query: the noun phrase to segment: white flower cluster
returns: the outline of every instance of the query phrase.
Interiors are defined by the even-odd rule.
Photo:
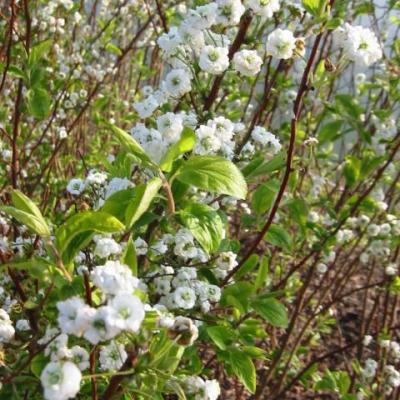
[[[230,39],[225,35],[213,32],[212,27],[217,26],[228,28],[238,24],[245,10],[240,0],[217,0],[217,1],[188,10],[180,25],[171,27],[169,31],[161,35],[157,40],[158,46],[162,49],[165,60],[172,68],[167,74],[156,91],[152,91],[141,101],[134,103],[134,108],[142,119],[150,117],[161,106],[171,100],[177,100],[192,90],[193,71],[192,66],[195,61],[203,72],[213,75],[219,75],[228,69],[230,64],[229,53]],[[260,70],[263,62],[256,50],[248,50],[244,49],[235,54],[233,60],[233,68],[245,76],[255,76]],[[275,0],[271,6],[264,6],[254,1],[247,6],[265,17],[270,16],[279,9],[279,3]]]
[[[211,309],[211,304],[220,301],[221,291],[218,286],[203,282],[197,279],[197,272],[195,268],[191,267],[181,267],[176,274],[172,267],[164,266],[160,270],[160,276],[154,279],[154,284],[156,292],[161,295],[159,304],[163,305],[168,309],[191,309],[196,306],[201,308],[203,312],[207,312]]]
[[[219,396],[221,391],[219,384],[216,380],[204,380],[199,377],[187,377],[182,381],[182,385],[186,393],[193,395],[195,400],[216,400]]]
[[[0,343],[8,342],[14,337],[15,331],[14,326],[13,328],[12,322],[8,314],[4,309],[0,309]]]
[[[120,177],[114,177],[107,182],[107,174],[103,172],[95,170],[90,170],[86,178],[85,179],[75,178],[70,180],[66,188],[69,193],[74,196],[80,196],[86,189],[90,188],[95,191],[98,197],[98,202],[97,206],[101,206],[107,198],[118,191],[127,189],[134,186],[132,182],[129,179]]]
[[[136,124],[131,130],[131,135],[144,149],[149,156],[156,162],[160,161],[170,145],[176,143],[179,139],[183,129],[186,127],[192,128],[197,124],[197,119],[195,115],[191,113],[187,113],[183,112],[176,114],[170,112],[157,116],[157,129],[153,128],[147,128],[144,124],[140,123]]]
[[[279,11],[280,7],[280,0],[246,0],[246,6],[252,10],[256,16],[257,15],[258,15],[265,19],[271,18],[275,12]]]
[[[196,144],[193,153],[201,155],[219,154],[231,159],[234,154],[235,143],[233,139],[236,133],[236,124],[224,117],[220,116],[208,121],[206,125],[200,125],[198,129],[195,130],[196,138]]]
[[[374,33],[370,29],[359,26],[352,26],[349,24],[345,24],[344,27],[337,28],[335,31],[335,36],[341,48],[343,48],[345,55],[348,59],[366,67],[369,66],[382,58],[383,53],[380,45]]]
[[[280,142],[278,138],[273,134],[272,133],[267,131],[264,127],[259,126],[255,126],[251,134],[251,136],[255,143],[259,145],[263,148],[266,147],[270,147],[272,151],[273,156],[274,155],[280,151],[282,147]]]
[[[48,328],[45,337],[40,340],[38,344],[46,344],[45,355],[50,355],[51,361],[42,372],[41,380],[43,385],[45,398],[49,400],[60,400],[73,398],[79,390],[81,375],[80,371],[89,367],[89,356],[86,350],[78,345],[68,349],[68,334],[84,338],[92,344],[103,342],[113,339],[122,332],[138,333],[145,314],[144,306],[139,298],[133,294],[139,287],[139,280],[133,276],[130,268],[117,261],[107,261],[104,265],[96,266],[91,274],[92,282],[102,293],[107,303],[96,308],[88,306],[80,297],[73,297],[57,303],[58,315],[58,323],[61,333],[56,328]],[[105,370],[118,370],[127,357],[124,347],[120,344],[112,341],[100,350],[100,358],[101,368]]]
[[[400,372],[393,366],[395,365],[387,364],[383,367],[384,385],[385,393],[389,395],[394,389],[400,386]],[[390,362],[397,363],[400,359],[400,344],[397,342],[392,340],[384,339],[379,342],[379,344],[384,351],[386,352],[385,357],[386,362]],[[378,362],[370,358],[365,361],[365,365],[362,371],[362,375],[367,379],[372,379],[376,375],[378,366]],[[368,335],[364,337],[363,344],[367,346],[371,344],[374,338]]]
[[[101,237],[95,236],[94,239],[96,246],[93,254],[101,258],[106,258],[112,255],[118,255],[121,253],[122,249],[121,245],[119,244],[113,239],[109,237]]]
[[[364,366],[362,370],[362,374],[366,379],[370,379],[374,377],[376,374],[378,363],[374,360],[370,358],[366,360]]]

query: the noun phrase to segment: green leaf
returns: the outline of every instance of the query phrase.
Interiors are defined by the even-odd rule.
[[[84,232],[111,233],[119,232],[125,228],[123,224],[115,217],[103,211],[86,211],[74,215],[67,220],[56,232],[55,239],[56,246],[61,254],[67,249],[69,243],[78,235]]]
[[[21,69],[16,66],[12,65],[10,65],[8,69],[8,74],[9,74],[15,77],[22,79],[26,81],[27,78],[25,72],[21,70]]]
[[[249,392],[254,393],[256,388],[256,372],[255,367],[252,360],[250,356],[239,350],[235,349],[230,352],[229,363],[231,366],[234,373],[249,391]]]
[[[261,175],[265,175],[280,169],[285,165],[286,161],[285,154],[282,152],[278,153],[273,159],[267,162],[260,165],[246,175],[244,175],[248,178],[253,178]]]
[[[266,298],[262,299],[259,299],[252,301],[251,305],[254,310],[262,317],[272,325],[278,327],[286,328],[288,325],[288,318],[286,309],[284,305],[274,298]]]
[[[315,390],[328,390],[339,393],[344,396],[348,391],[350,387],[351,383],[351,379],[346,371],[330,371],[328,369],[322,379],[318,381],[315,385]]]
[[[277,193],[279,189],[280,185],[279,181],[277,179],[273,179],[266,183],[262,184],[257,188],[252,197],[252,207],[254,211],[258,214],[263,214],[269,210]]]
[[[11,194],[12,202],[15,207],[16,208],[23,211],[33,215],[39,219],[42,223],[44,226],[48,226],[41,212],[34,202],[31,200],[19,190],[13,190]],[[50,236],[50,232],[49,230],[49,234]]]
[[[234,284],[228,285],[223,291],[220,303],[223,306],[231,305],[236,308],[243,313],[247,311],[248,309],[250,297],[253,294],[254,288],[252,284],[248,282],[241,281]]]
[[[14,206],[16,211],[20,211],[23,213],[18,213],[15,211],[11,211],[12,207],[8,207],[9,213],[14,212],[12,216],[27,226],[32,230],[41,236],[50,236],[50,231],[48,226],[41,212],[37,206],[25,195],[21,191],[17,190],[13,190],[11,194],[12,202]],[[24,221],[18,219],[17,214],[18,214],[20,218],[24,219],[25,223]],[[30,215],[34,218],[29,218],[26,214]]]
[[[125,248],[121,259],[122,263],[129,266],[134,276],[137,276],[138,272],[137,258],[135,246],[133,240],[130,238]]]
[[[48,40],[43,41],[36,44],[31,48],[29,56],[28,62],[31,67],[38,63],[38,61],[42,58],[47,54],[48,54],[52,46],[52,40],[48,39]]]
[[[2,211],[16,219],[17,221],[26,226],[32,231],[40,236],[45,237],[50,236],[50,232],[48,227],[46,223],[41,219],[25,211],[20,210],[16,208],[8,206],[0,206],[0,211]]]
[[[21,261],[17,261],[10,263],[6,263],[1,265],[2,268],[9,268],[18,270],[22,270],[29,271],[29,275],[42,281],[48,277],[48,272],[55,266],[51,262],[41,257],[33,257],[28,260]]]
[[[37,119],[41,120],[45,118],[49,115],[50,111],[51,103],[51,98],[47,91],[43,88],[36,88],[36,87],[28,91],[27,96],[27,104],[29,112]]]
[[[285,250],[289,252],[292,248],[292,240],[289,234],[285,229],[278,225],[274,224],[272,225],[271,225],[267,233],[264,238],[266,241],[276,246],[281,247]]]
[[[318,135],[318,139],[320,144],[323,144],[329,142],[335,141],[340,135],[341,128],[343,124],[343,120],[337,120],[329,122],[320,128]]]
[[[62,260],[65,265],[68,265],[74,258],[79,251],[81,249],[88,245],[94,236],[95,232],[91,231],[85,231],[78,234],[70,241],[65,249],[62,254]]]
[[[158,177],[154,177],[146,183],[138,185],[135,189],[135,197],[130,203],[125,213],[125,219],[127,228],[130,229],[137,220],[146,212],[150,205],[153,199],[158,192],[162,184],[162,180]]]
[[[304,226],[307,222],[309,212],[307,204],[302,198],[297,198],[290,200],[287,204],[290,213],[290,217],[297,222],[300,226]]]
[[[196,137],[194,131],[186,127],[185,127],[182,132],[180,139],[174,144],[170,147],[162,159],[160,163],[160,168],[164,171],[169,172],[171,171],[173,162],[181,155],[192,150],[194,146],[196,141]]]
[[[360,176],[361,168],[361,160],[354,156],[347,156],[346,159],[344,169],[343,171],[347,186],[350,187],[354,186],[357,182]]]
[[[120,48],[115,45],[114,44],[110,42],[105,47],[105,49],[111,53],[116,54],[114,55],[121,56],[123,54]]]
[[[305,8],[307,12],[308,12],[314,16],[320,16],[324,10],[325,6],[326,6],[327,2],[326,0],[302,0],[303,7]]]
[[[326,25],[326,29],[332,29],[332,30],[337,28],[342,25],[343,25],[344,22],[342,18],[338,17],[334,17],[328,21]]]
[[[47,357],[43,354],[37,354],[32,360],[30,364],[30,367],[33,374],[39,379],[42,372],[45,367],[49,361],[49,358]]]
[[[259,259],[258,255],[254,254],[252,254],[235,274],[235,279],[239,280],[245,275],[255,268],[258,263]]]
[[[136,195],[136,188],[130,188],[128,189],[120,190],[114,193],[108,198],[106,199],[104,204],[102,207],[102,211],[112,215],[119,219],[121,222],[125,221],[125,213],[128,206],[133,200]]]
[[[262,288],[265,284],[268,275],[269,269],[269,262],[267,257],[263,257],[261,261],[260,266],[258,270],[255,282],[255,288],[256,290]]]
[[[204,204],[198,204],[192,203],[179,213],[181,219],[183,223],[192,233],[195,238],[207,253],[211,253],[217,250],[225,234],[223,221],[216,210],[209,206]]]
[[[356,120],[358,120],[360,115],[363,111],[363,110],[357,103],[354,99],[353,96],[345,94],[340,94],[335,96],[335,100],[338,108],[338,112],[341,113],[345,112],[344,113]]]
[[[221,194],[226,194],[241,199],[245,199],[247,192],[247,185],[242,174],[236,166],[230,161],[224,158],[216,156],[196,156],[189,159],[178,171],[176,175],[176,179],[204,190]]]
[[[158,169],[157,165],[153,162],[140,145],[133,137],[123,130],[113,125],[109,125],[109,126],[121,144],[126,150],[137,158],[145,165],[154,169]]]
[[[206,328],[206,330],[208,335],[219,349],[224,350],[226,350],[228,345],[230,344],[235,337],[236,336],[233,330],[225,326],[219,325],[217,326],[211,326]]]

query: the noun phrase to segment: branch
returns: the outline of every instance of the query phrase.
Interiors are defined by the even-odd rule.
[[[222,284],[224,287],[231,278],[243,265],[257,249],[271,225],[277,212],[287,186],[292,168],[292,161],[294,152],[297,129],[297,122],[300,116],[301,112],[302,99],[308,89],[308,80],[317,52],[323,33],[321,31],[316,38],[307,64],[303,74],[299,89],[294,103],[293,112],[293,117],[291,121],[291,132],[288,150],[287,151],[286,166],[283,179],[281,183],[279,191],[272,208],[267,221],[263,228],[250,248],[245,254],[239,264],[233,269],[229,273]]]
[[[250,12],[246,12],[243,17],[241,21],[237,35],[229,50],[228,57],[231,62],[234,55],[239,49],[245,38],[246,33],[249,27],[253,17]],[[224,72],[215,78],[213,85],[204,105],[203,111],[208,111],[216,100],[220,86],[224,76]]]

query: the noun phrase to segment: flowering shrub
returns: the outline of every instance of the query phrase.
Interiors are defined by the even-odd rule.
[[[400,394],[400,344],[398,314],[400,239],[399,153],[400,5],[397,1],[285,0],[232,0],[173,2],[131,0],[9,0],[0,5],[0,151],[0,260],[2,268],[0,292],[0,399],[186,399],[190,400],[327,398],[347,400],[399,398]]]

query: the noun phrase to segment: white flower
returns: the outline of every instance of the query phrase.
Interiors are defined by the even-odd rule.
[[[83,180],[78,178],[74,178],[70,180],[67,186],[67,191],[71,194],[75,196],[77,196],[81,194],[84,190],[85,188],[85,184]]]
[[[215,125],[211,126],[204,125],[200,125],[198,129],[196,129],[195,133],[197,138],[195,147],[194,152],[201,155],[208,154],[214,154],[220,150],[221,146],[221,140],[217,137],[216,132]]]
[[[215,380],[207,380],[205,381],[204,392],[204,399],[209,400],[217,400],[220,395],[221,391],[220,386],[217,380],[213,379]]]
[[[8,342],[14,337],[15,331],[14,326],[13,328],[12,322],[8,314],[5,310],[1,309],[0,310],[0,343],[7,342]]]
[[[73,363],[77,365],[82,372],[88,368],[89,368],[89,354],[85,349],[81,347],[76,345],[77,346],[73,346],[70,350],[71,359]]]
[[[70,352],[68,348],[68,335],[63,333],[61,333],[52,340],[47,346],[44,353],[47,357],[48,356],[50,355],[51,360],[53,361],[57,361],[61,359],[67,358],[70,354]]]
[[[316,268],[318,273],[321,274],[321,275],[326,273],[328,269],[327,265],[324,263],[321,262],[317,264]]]
[[[188,287],[180,287],[175,290],[174,294],[174,300],[178,308],[189,309],[193,308],[195,304],[196,300],[196,295],[193,289],[192,289]]]
[[[148,96],[147,98],[140,102],[135,102],[133,105],[134,109],[136,110],[139,115],[140,118],[144,119],[149,117],[153,115],[154,111],[159,107],[159,103],[158,102],[154,96]]]
[[[387,266],[386,266],[385,270],[385,274],[389,276],[395,276],[397,274],[398,270],[397,265],[394,263],[392,263]]]
[[[339,28],[335,32],[336,36],[339,40],[340,44],[343,48],[346,56],[351,60],[364,66],[368,66],[382,58],[382,50],[378,41],[374,33],[370,29],[359,26],[352,26],[348,24],[345,24],[344,28]]]
[[[218,23],[226,26],[231,25],[235,25],[239,23],[241,17],[245,11],[245,7],[242,5],[241,0],[217,0],[216,2],[218,6],[216,19],[216,23]]]
[[[182,39],[182,44],[187,48],[193,50],[194,54],[198,55],[201,49],[205,44],[205,40],[203,32],[200,30],[196,30],[190,25],[189,25],[188,21],[183,21],[179,28],[179,32]]]
[[[139,298],[129,293],[120,293],[111,300],[109,304],[114,310],[116,315],[114,317],[114,323],[119,329],[132,332],[137,332],[145,316],[145,313],[143,305]]]
[[[99,342],[111,339],[120,333],[120,329],[115,325],[116,312],[112,307],[108,306],[103,306],[97,309],[91,309],[91,315],[90,322],[88,327],[84,333],[84,338],[88,340],[90,343],[95,344],[99,343]]]
[[[380,227],[378,225],[374,224],[370,224],[367,228],[367,235],[371,237],[374,237],[379,235],[380,231]]]
[[[373,337],[369,335],[365,335],[363,339],[363,344],[364,346],[368,346],[372,343],[373,339]]]
[[[97,240],[96,245],[94,252],[95,255],[101,258],[105,258],[113,254],[120,254],[122,250],[121,247],[114,239],[110,238],[99,238],[101,239]]]
[[[118,371],[122,366],[126,360],[128,356],[123,345],[115,342],[116,341],[111,341],[110,344],[102,348],[99,355],[100,366],[102,370],[107,371]]]
[[[90,307],[84,303],[82,299],[78,297],[73,297],[63,301],[57,302],[57,308],[59,312],[58,319],[58,323],[60,328],[63,333],[70,334],[80,337],[89,324],[90,312]]]
[[[271,18],[275,12],[276,12],[280,9],[280,5],[279,0],[247,0],[246,2],[246,6],[250,8],[255,13],[253,14],[261,16],[263,19],[270,18]]]
[[[179,316],[175,318],[175,320],[174,324],[171,329],[184,337],[181,339],[185,339],[185,345],[191,345],[198,337],[198,329],[191,319],[183,316]]]
[[[132,272],[129,267],[117,261],[107,261],[104,265],[95,267],[91,274],[92,279],[95,286],[101,289],[103,293],[110,295],[116,295],[121,292],[125,292],[132,293],[134,289],[138,287],[138,279],[132,275]]]
[[[176,98],[180,98],[185,94],[191,91],[191,78],[189,73],[184,69],[174,69],[168,73],[165,79],[165,88],[167,92],[171,97]]]
[[[154,279],[154,283],[156,292],[161,295],[166,295],[170,292],[171,288],[171,281],[170,277],[159,277]]]
[[[183,122],[181,116],[170,112],[157,117],[157,129],[169,143],[174,143],[178,140],[183,129]]]
[[[215,380],[207,380],[205,381],[201,378],[197,376],[191,376],[186,378],[183,382],[183,386],[188,394],[194,395],[194,400],[217,400],[220,394],[220,388],[219,383]]]
[[[182,42],[182,40],[178,30],[177,27],[171,27],[171,28],[168,33],[164,33],[157,39],[157,43],[160,47],[165,53],[166,57],[170,57],[170,56],[175,54],[176,53],[179,46]]]
[[[203,48],[200,54],[199,63],[200,68],[204,71],[216,75],[220,74],[226,70],[229,66],[228,49],[225,47],[216,47],[209,45]]]
[[[87,177],[86,178],[86,184],[91,185],[101,185],[105,183],[107,179],[107,174],[103,172],[92,169],[93,170],[90,170]]]
[[[218,5],[215,3],[210,3],[202,6],[199,6],[194,9],[190,9],[187,14],[185,20],[185,26],[190,27],[195,31],[204,30],[209,28],[215,23]]]
[[[245,76],[255,76],[260,70],[263,62],[261,58],[255,50],[243,50],[236,53],[233,58],[233,65],[234,69],[240,73]]]
[[[174,254],[181,257],[185,259],[189,258],[193,258],[197,256],[198,250],[194,244],[194,239],[192,233],[187,229],[181,229],[177,232],[175,241]]]
[[[363,376],[368,379],[374,377],[376,373],[376,371],[378,364],[375,360],[371,359],[367,359],[365,362],[365,365],[362,371]]]
[[[385,365],[384,370],[386,376],[386,383],[389,387],[390,390],[399,386],[400,386],[400,372],[396,370],[394,366],[390,365]]]
[[[384,235],[385,236],[390,234],[391,230],[391,225],[389,223],[385,223],[381,225],[380,224],[379,231],[380,235]]]
[[[137,255],[144,255],[146,254],[148,250],[148,246],[146,242],[140,237],[138,237],[134,242],[135,247]]]
[[[124,190],[132,186],[132,183],[126,178],[115,177],[111,179],[111,180],[108,184],[106,189],[105,196],[106,199],[110,197],[113,194],[118,191]]]
[[[41,383],[44,389],[44,397],[48,400],[65,400],[74,398],[77,394],[79,392],[82,375],[79,369],[74,363],[68,361],[66,362],[49,362],[41,373]]]
[[[201,300],[207,300],[211,302],[217,302],[220,300],[221,296],[221,290],[218,286],[210,284],[203,284],[200,290],[199,296]]]
[[[185,389],[189,394],[194,394],[199,392],[204,391],[205,382],[204,381],[201,377],[195,376],[189,376],[185,378],[183,382],[182,382]]]
[[[232,140],[234,133],[234,129],[235,125],[232,122],[232,121],[222,116],[219,116],[207,122],[207,126],[208,126],[214,129],[215,131],[214,133],[221,142],[222,143]]]
[[[267,41],[266,48],[267,54],[279,59],[287,59],[291,58],[296,47],[296,40],[293,34],[290,30],[283,30],[279,28],[269,34]]]
[[[28,320],[24,319],[21,319],[16,322],[16,329],[19,331],[26,331],[30,330],[30,325]]]
[[[278,138],[273,134],[269,132],[264,128],[260,126],[256,126],[253,130],[251,135],[252,139],[258,143],[259,143],[264,146],[269,145],[271,146],[273,150],[273,154],[275,154],[281,150],[281,145]]]

